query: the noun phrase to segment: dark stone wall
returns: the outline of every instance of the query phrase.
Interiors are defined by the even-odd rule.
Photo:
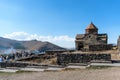
[[[57,54],[57,64],[62,65],[64,65],[70,63],[88,63],[92,60],[100,60],[107,61],[111,60],[111,54]]]
[[[120,35],[117,41],[117,47],[120,52]]]
[[[95,50],[99,51],[106,50],[111,50],[113,46],[114,45],[110,44],[108,45],[90,45],[89,48],[90,51],[97,51]]]

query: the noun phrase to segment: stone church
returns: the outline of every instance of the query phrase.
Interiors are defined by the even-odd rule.
[[[120,52],[120,35],[117,41],[117,47]]]
[[[98,28],[91,22],[89,26],[85,29],[85,34],[78,34],[77,33],[75,42],[76,50],[83,51],[95,51],[108,50],[112,48],[112,45],[107,44],[108,37],[106,33],[102,34],[99,34],[98,32]]]

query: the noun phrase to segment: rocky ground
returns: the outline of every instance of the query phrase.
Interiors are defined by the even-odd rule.
[[[96,69],[92,69],[94,68],[90,69],[74,70],[61,71],[57,72],[49,72],[51,71],[47,72],[27,72],[11,73],[0,73],[0,80],[120,80],[120,67],[108,67],[110,68]]]

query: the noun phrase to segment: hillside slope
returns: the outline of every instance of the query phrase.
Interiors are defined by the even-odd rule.
[[[30,50],[37,50],[41,51],[52,50],[65,50],[65,49],[56,45],[49,42],[43,42],[35,40],[30,40],[32,41],[21,41],[21,44],[26,48]]]
[[[60,47],[49,42],[44,42],[35,40],[27,41],[21,41],[13,40],[1,37],[0,38],[0,50],[9,49],[10,48],[19,49],[23,49],[36,50],[42,51],[51,50],[66,50],[64,48]]]

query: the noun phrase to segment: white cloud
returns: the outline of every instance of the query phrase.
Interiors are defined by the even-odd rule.
[[[58,36],[44,36],[35,34],[31,34],[24,32],[12,32],[14,33],[7,34],[6,33],[3,37],[11,39],[20,40],[31,40],[35,39],[41,41],[46,41],[51,42],[58,45],[62,47],[69,48],[73,48],[74,46],[74,38],[72,38],[66,35]]]

